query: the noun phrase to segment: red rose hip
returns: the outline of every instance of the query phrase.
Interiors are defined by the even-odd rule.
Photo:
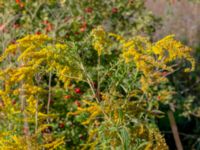
[[[118,8],[114,7],[113,9],[112,7],[112,13],[117,13],[118,12]]]
[[[81,89],[79,88],[75,88],[74,92],[75,90],[75,93],[80,94],[81,93]]]
[[[64,128],[65,126],[65,124],[63,123],[59,123],[59,128]]]
[[[77,100],[73,103],[78,107],[82,106],[81,105],[81,103]]]
[[[72,97],[69,95],[64,96],[65,99],[70,99]]]

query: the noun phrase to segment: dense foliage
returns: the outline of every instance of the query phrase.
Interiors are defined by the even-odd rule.
[[[115,0],[111,1],[99,0],[80,0],[45,1],[41,0],[33,1],[16,0],[15,2],[3,0],[0,4],[0,16],[1,50],[2,54],[0,58],[1,67],[0,72],[0,150],[51,149],[105,149],[162,150],[169,150],[166,139],[160,130],[161,125],[156,122],[164,117],[166,112],[170,111],[181,110],[181,114],[188,117],[192,114],[198,115],[198,108],[191,109],[194,98],[181,95],[178,91],[179,84],[175,84],[180,80],[175,80],[180,74],[170,77],[180,71],[187,78],[188,73],[195,70],[195,59],[192,55],[192,49],[175,39],[174,35],[167,36],[156,42],[152,42],[152,35],[161,20],[145,9],[144,0]],[[180,97],[184,98],[184,102],[180,102]]]
[[[86,146],[93,147],[106,148],[131,149],[139,147],[154,147],[157,149],[167,147],[154,122],[155,115],[160,115],[163,113],[159,111],[159,102],[164,103],[169,100],[172,94],[171,89],[167,90],[167,74],[173,73],[175,65],[170,63],[176,60],[188,60],[194,67],[194,60],[190,55],[191,49],[174,40],[171,35],[153,44],[149,42],[147,38],[137,37],[127,40],[120,36],[111,33],[110,36],[100,27],[99,27],[91,32],[92,43],[88,42],[86,48],[91,51],[96,50],[98,62],[92,66],[87,65],[87,60],[82,59],[75,43],[61,44],[45,35],[30,35],[16,41],[16,43],[9,46],[1,57],[2,60],[9,58],[9,66],[1,71],[1,77],[3,88],[1,91],[1,96],[3,105],[1,109],[2,120],[5,125],[2,131],[2,147],[6,149],[13,147],[20,146],[25,149],[29,147],[39,147],[54,148],[64,143],[64,133],[50,131],[46,131],[51,139],[45,139],[45,135],[42,131],[57,121],[58,117],[63,117],[55,110],[50,111],[50,104],[52,99],[57,99],[56,106],[63,101],[66,103],[63,98],[70,99],[64,95],[70,88],[68,89],[69,84],[73,81],[75,85],[85,83],[84,92],[79,88],[75,88],[75,92],[81,101],[75,100],[77,107],[74,112],[71,110],[62,110],[67,114],[61,119],[69,119],[71,115],[75,115],[74,121],[83,125],[86,131],[82,134],[87,134]],[[113,37],[119,40],[119,44],[113,41],[110,37]],[[64,128],[66,121],[57,126]],[[41,145],[38,143],[39,137],[43,137]],[[47,112],[43,110],[47,102]],[[52,79],[55,80],[54,86],[51,85]],[[22,142],[23,138],[27,142],[22,145]],[[44,80],[47,75],[48,82]],[[24,136],[20,135],[23,130]],[[7,134],[11,131],[12,135]],[[96,81],[97,87],[95,88],[95,83]],[[49,99],[46,103],[45,99]],[[52,107],[56,107],[53,103]],[[109,58],[111,55],[113,59]],[[5,115],[9,112],[8,116]]]

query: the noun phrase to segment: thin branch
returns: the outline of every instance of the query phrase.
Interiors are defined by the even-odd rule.
[[[197,135],[193,134],[195,135],[186,133],[179,132],[179,135],[184,136],[187,138],[197,139],[199,136],[200,135]],[[164,134],[173,134],[173,132],[171,131],[160,131]]]
[[[32,20],[34,20],[37,14],[40,9],[44,4],[43,1],[42,4],[41,2],[35,11],[32,16]]]
[[[36,98],[35,111],[35,134],[37,132],[38,126],[38,115],[39,107],[38,109],[39,98],[37,97],[39,97],[37,94]],[[35,77],[35,79],[38,87],[40,85],[41,77],[42,76],[38,73]]]
[[[89,82],[88,81],[80,78],[71,76],[65,75],[64,76],[68,78],[77,80],[85,82]]]
[[[35,134],[37,132],[38,126],[38,99],[36,99],[35,110]]]
[[[105,115],[106,119],[110,121],[111,123],[112,121],[111,120],[102,107],[101,102],[100,104],[100,99],[96,96],[95,89],[92,83],[93,83],[91,78],[90,77],[87,73],[87,72],[84,67],[82,63],[81,62],[80,66],[83,71],[83,73],[84,73],[86,77],[88,82],[87,82],[89,85],[92,92],[93,93],[97,103],[98,103],[100,107],[103,114]]]
[[[96,91],[97,95],[97,96],[100,102],[100,62],[101,64],[100,60],[100,56],[98,56],[98,60],[97,69],[97,93]]]
[[[191,86],[188,88],[187,88],[180,92],[182,94],[183,94],[189,91],[194,88],[194,87],[200,83],[200,80],[197,80],[196,83],[195,83]]]
[[[50,105],[51,101],[51,84],[52,78],[52,74],[50,71],[49,75],[49,79],[48,88],[48,97],[47,110],[47,114],[49,114]],[[49,118],[48,117],[47,122],[49,122]]]
[[[120,61],[119,61],[114,65],[107,71],[103,74],[101,78],[102,80],[99,82],[102,83],[104,79],[108,74],[111,70],[112,72],[112,68],[113,70],[116,66],[120,65],[118,64],[122,62]]]
[[[26,101],[25,96],[23,91],[25,90],[21,90],[20,96],[21,104],[21,110],[23,118],[23,125],[24,123],[23,127],[23,131],[25,135],[26,141],[27,146],[28,144],[28,150],[31,150],[31,143],[29,139],[30,137],[30,131],[28,121],[27,115],[25,111],[26,103]]]
[[[95,96],[96,101],[99,103],[99,100],[97,96],[96,98],[96,93],[93,85],[92,84],[92,80],[88,74],[87,73],[82,63],[81,62],[80,66],[84,73],[87,79],[87,83],[88,83],[94,96]]]
[[[172,111],[169,111],[168,114],[169,119],[170,123],[170,124],[174,138],[177,149],[178,150],[183,150],[183,148],[179,135],[178,130],[174,116]]]

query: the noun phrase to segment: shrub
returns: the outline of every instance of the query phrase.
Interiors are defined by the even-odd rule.
[[[194,69],[194,60],[191,55],[191,49],[176,41],[172,36],[168,36],[155,43],[151,43],[149,39],[145,37],[137,36],[130,38],[126,38],[113,33],[108,33],[101,27],[96,27],[84,41],[71,41],[63,42],[45,35],[28,35],[18,40],[7,48],[1,57],[2,64],[7,63],[0,73],[2,88],[0,92],[1,100],[1,129],[0,146],[4,149],[10,149],[16,147],[23,149],[32,148],[40,149],[44,148],[51,149],[78,149],[82,148],[109,149],[168,149],[164,139],[159,130],[155,122],[156,118],[162,116],[163,112],[159,110],[159,104],[167,104],[171,101],[174,94],[173,87],[169,86],[169,82],[167,76],[173,73],[181,67],[187,68],[184,71],[190,71]]]

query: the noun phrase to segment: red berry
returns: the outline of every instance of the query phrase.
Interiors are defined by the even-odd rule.
[[[87,27],[87,22],[84,21],[80,29],[80,32],[85,32],[85,31]]]
[[[80,28],[80,32],[85,32],[86,28],[82,27]]]
[[[69,95],[64,96],[65,99],[70,99],[72,97]]]
[[[80,94],[81,92],[80,88],[75,88],[74,92],[75,90],[75,93]]]
[[[16,103],[15,99],[14,101],[13,99],[12,104],[15,105]]]
[[[48,25],[47,23],[47,25],[45,29],[45,30],[47,33],[51,31],[52,31],[53,27],[53,25],[49,23]]]
[[[51,98],[50,100],[50,104],[54,104],[54,102]]]
[[[85,137],[81,134],[79,134],[79,137],[82,141],[84,138]]]
[[[77,35],[81,34],[78,32],[73,33],[76,35]]]
[[[112,7],[112,13],[117,13],[118,12],[118,8],[114,7],[113,9]]]
[[[39,31],[38,31],[34,34],[39,35],[42,33]]]
[[[97,88],[97,83],[95,82],[91,83],[93,84],[94,88]]]
[[[91,7],[87,7],[86,9],[85,7],[85,12],[88,13],[92,13],[93,9]]]
[[[21,2],[20,5],[21,9],[22,8],[24,7],[24,3]]]
[[[78,108],[79,106],[80,108],[81,104],[77,99],[74,103],[76,105],[77,105]]]
[[[160,100],[161,98],[161,96],[158,96],[157,99]]]
[[[20,2],[20,0],[16,0],[16,3],[19,4]]]
[[[59,123],[58,127],[59,125],[59,128],[64,128],[65,126],[65,124],[63,123]]]
[[[17,41],[13,40],[12,39],[11,44],[16,44],[16,42]]]

